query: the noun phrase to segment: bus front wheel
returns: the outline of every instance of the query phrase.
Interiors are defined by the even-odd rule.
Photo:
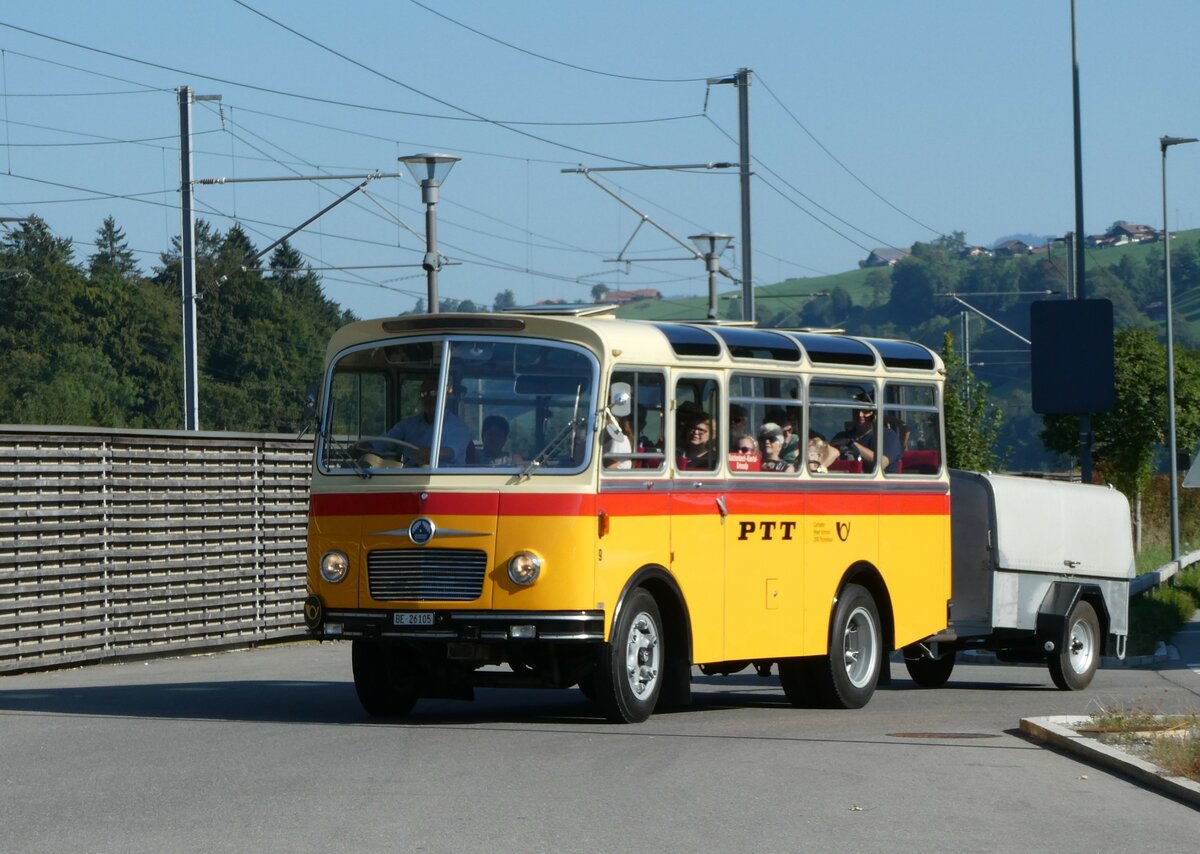
[[[373,717],[401,717],[411,711],[419,697],[417,674],[409,662],[403,648],[397,645],[358,637],[352,641],[352,666],[355,689],[361,704],[366,712]]]
[[[603,646],[594,684],[597,699],[607,718],[614,723],[637,723],[646,720],[654,710],[662,687],[665,661],[664,635],[659,609],[652,595],[642,588],[635,588],[625,601],[613,625],[609,643]]]

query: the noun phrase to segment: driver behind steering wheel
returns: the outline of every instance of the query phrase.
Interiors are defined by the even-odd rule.
[[[384,435],[415,447],[403,449],[402,461],[405,466],[428,466],[433,438],[437,396],[437,379],[432,377],[423,380],[420,391],[420,411],[400,420]],[[444,409],[439,457],[439,465],[465,465],[466,451],[470,439],[469,428],[448,406]],[[447,400],[452,391],[452,387],[447,387]]]

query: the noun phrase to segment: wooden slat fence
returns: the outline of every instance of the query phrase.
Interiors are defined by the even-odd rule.
[[[312,441],[281,435],[96,430],[77,428],[0,426],[0,672],[253,643],[302,635],[307,494]]]

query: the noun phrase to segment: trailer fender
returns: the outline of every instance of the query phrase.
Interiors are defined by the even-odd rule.
[[[1101,622],[1101,646],[1107,646],[1104,636],[1109,622],[1109,614],[1102,594],[1098,587],[1074,582],[1057,581],[1051,584],[1045,595],[1039,608],[1036,623],[1036,636],[1045,653],[1056,653],[1059,641],[1064,635],[1067,620],[1077,601],[1082,598],[1088,601],[1094,608]]]

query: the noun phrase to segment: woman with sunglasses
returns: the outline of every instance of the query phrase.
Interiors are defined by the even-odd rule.
[[[758,439],[762,455],[762,460],[760,468],[762,471],[787,472],[794,470],[792,464],[781,458],[785,443],[785,437],[782,429],[777,423],[767,422],[760,427]]]

